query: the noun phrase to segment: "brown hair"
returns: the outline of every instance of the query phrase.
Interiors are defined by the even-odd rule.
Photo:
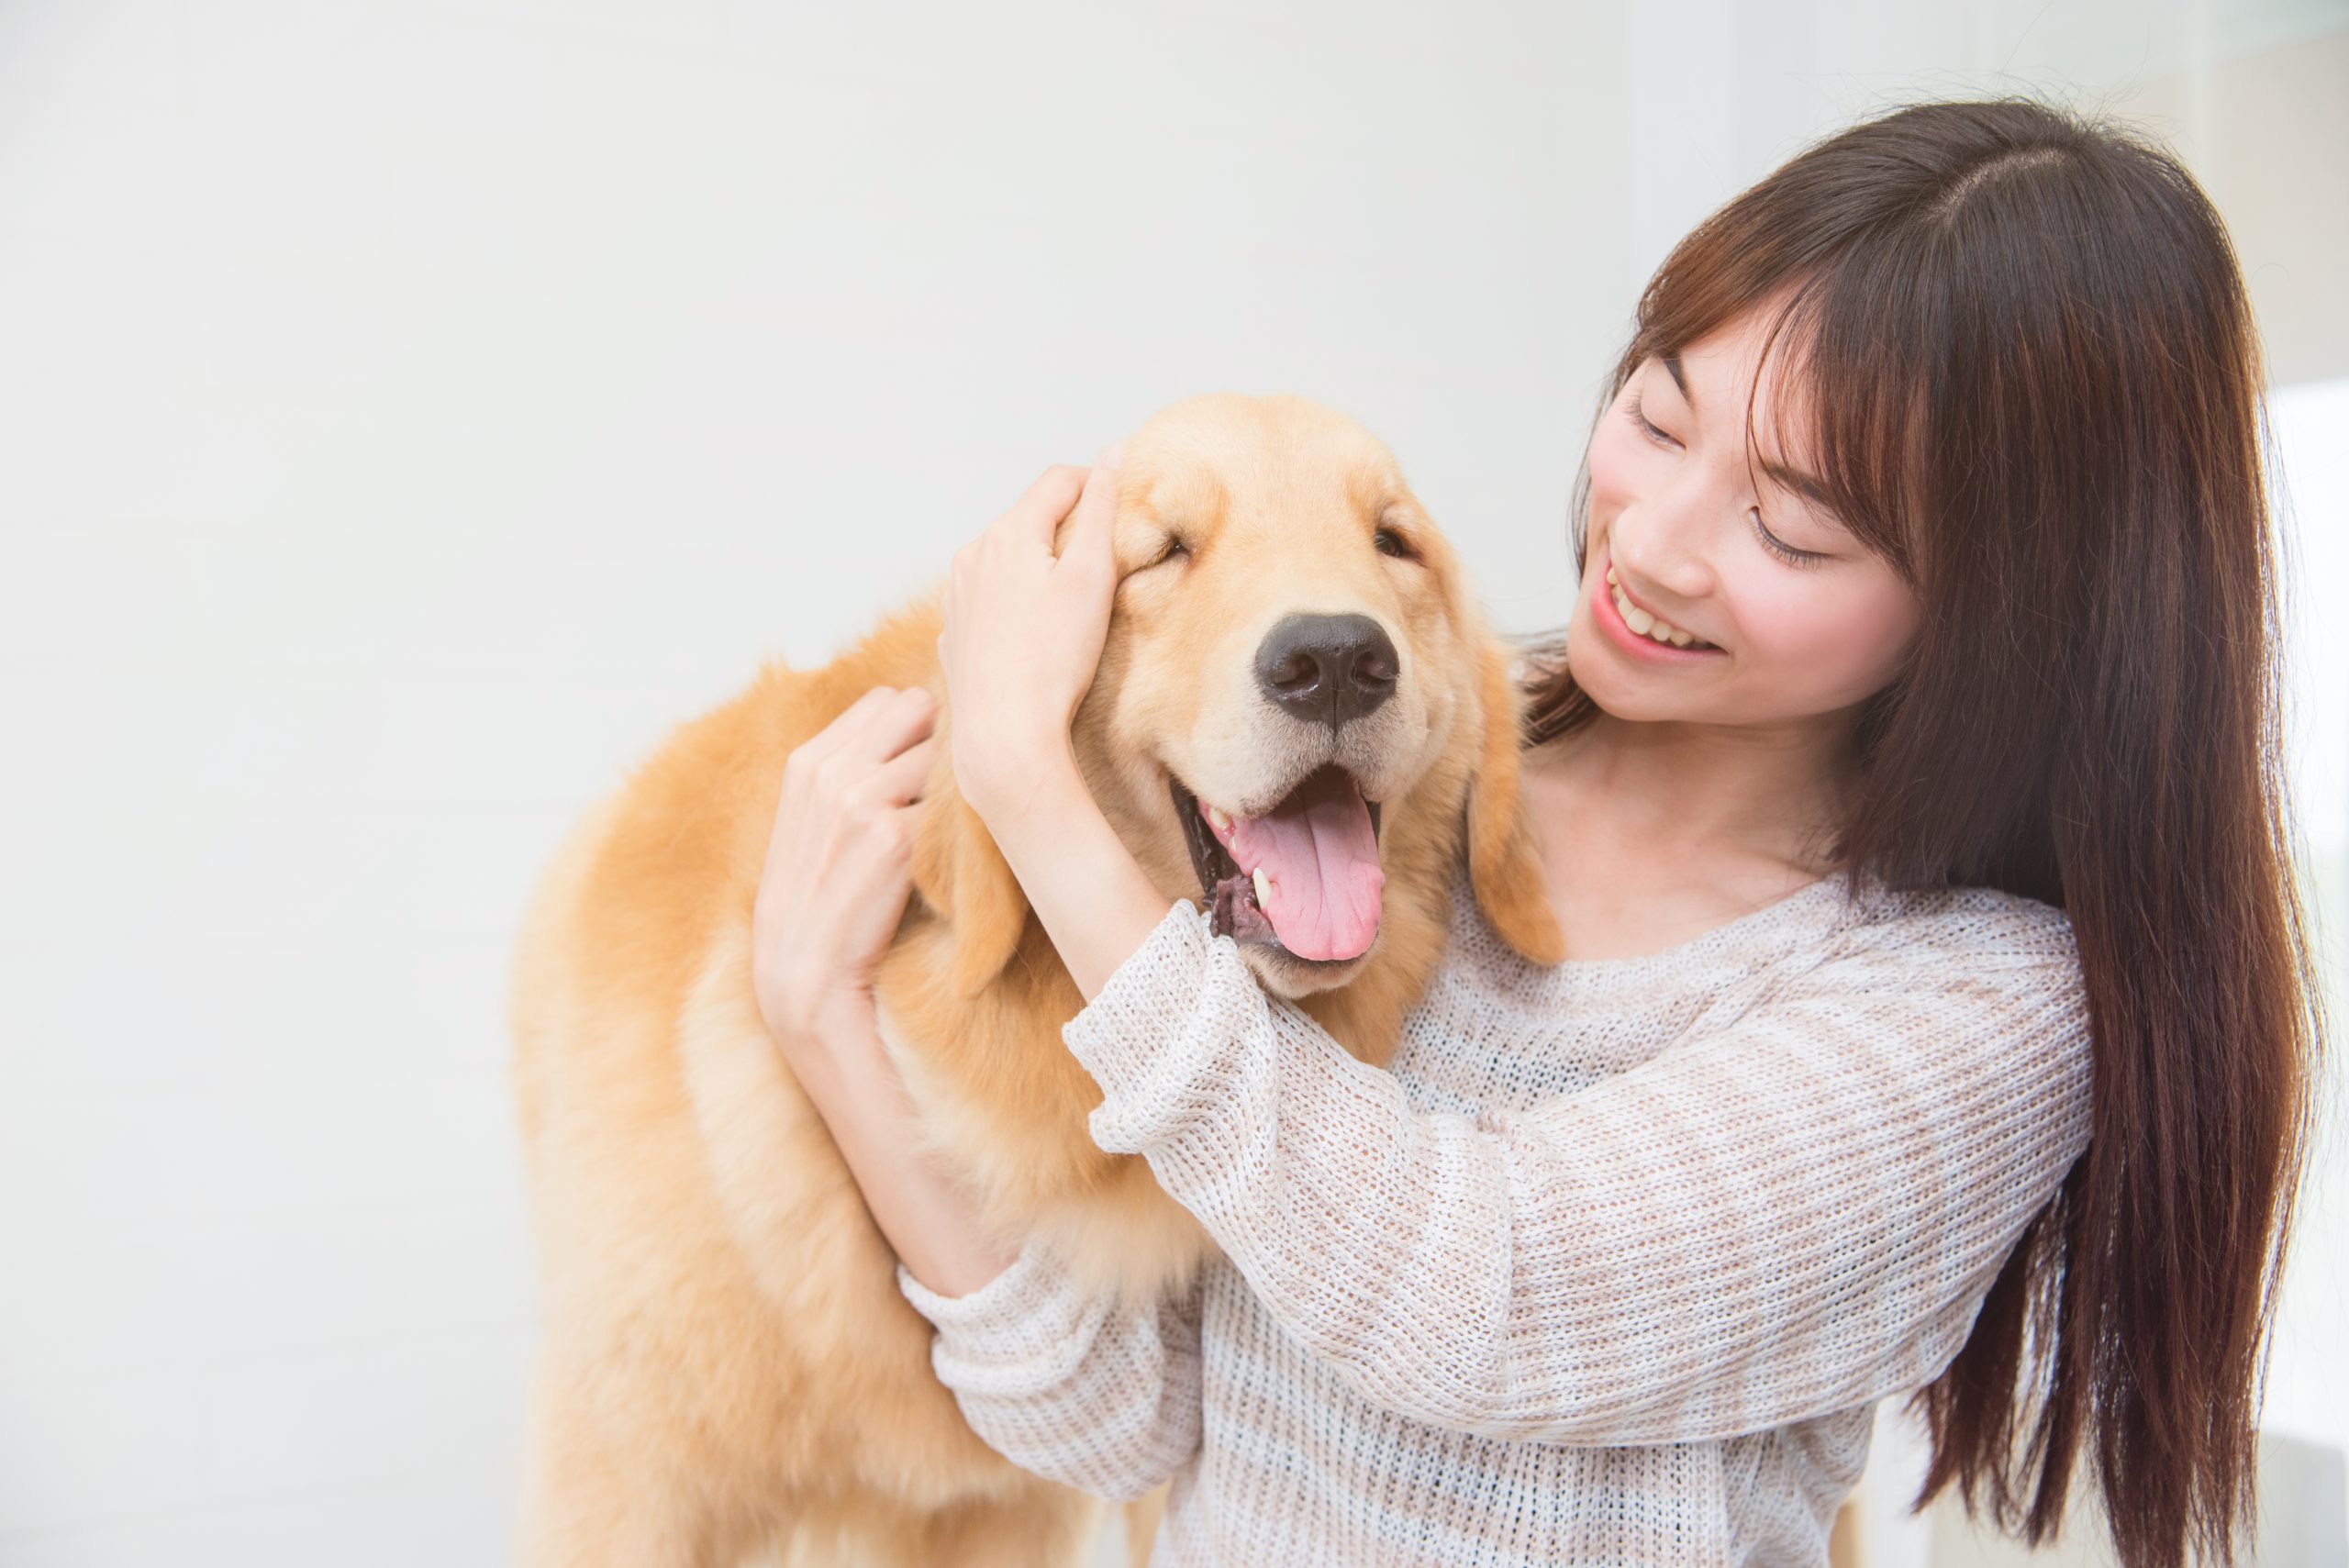
[[[1831,851],[1854,891],[1868,872],[1900,888],[1988,884],[2065,907],[2076,940],[2093,1040],[2092,1141],[2011,1252],[1955,1360],[1911,1401],[1931,1426],[1934,1456],[1915,1508],[1956,1481],[1966,1507],[2037,1543],[2059,1529],[2077,1452],[2088,1443],[2120,1559],[2131,1568],[2232,1559],[2254,1497],[2256,1412],[2275,1294],[2306,1154],[2321,1009],[2291,869],[2294,842],[2280,784],[2277,606],[2259,418],[2260,355],[2232,244],[2206,195],[2170,155],[2128,130],[2027,99],[1912,105],[1818,142],[1706,219],[1671,252],[1644,292],[1600,413],[1648,356],[1675,353],[1765,304],[1801,366],[1815,461],[1837,511],[1918,593],[1923,615],[1902,671],[1858,715],[1854,777]],[[1550,638],[1529,641],[1525,740],[1549,740],[1593,716]],[[1580,566],[1590,496],[1586,462],[1574,494],[1574,547]]]

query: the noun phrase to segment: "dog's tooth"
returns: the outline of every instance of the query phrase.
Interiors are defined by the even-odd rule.
[[[1263,868],[1259,866],[1252,873],[1252,880],[1259,907],[1268,909],[1270,900],[1271,884]]]
[[[1219,832],[1227,833],[1230,830],[1230,817],[1223,811],[1210,803],[1208,806],[1208,813],[1210,822]]]

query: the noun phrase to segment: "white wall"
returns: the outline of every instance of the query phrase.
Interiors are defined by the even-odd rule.
[[[2118,6],[1352,4],[1148,7],[486,2],[13,0],[0,17],[0,1564],[502,1562],[533,1299],[504,1068],[504,952],[527,882],[564,824],[674,722],[735,688],[770,654],[810,663],[930,575],[1049,462],[1083,460],[1168,401],[1204,389],[1305,392],[1353,412],[1388,439],[1508,627],[1549,625],[1567,594],[1564,506],[1593,401],[1643,277],[1689,221],[1874,94],[1954,95],[1990,84],[1957,72],[2073,70],[2083,54],[2133,56],[2147,27]],[[2243,24],[2321,33],[2341,8],[2267,7]]]

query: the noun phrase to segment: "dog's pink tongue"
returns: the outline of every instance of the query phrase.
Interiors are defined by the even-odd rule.
[[[1350,776],[1337,768],[1324,768],[1312,775],[1269,816],[1233,819],[1230,842],[1235,862],[1245,871],[1261,867],[1271,884],[1264,911],[1283,946],[1301,958],[1343,960],[1366,951],[1377,933],[1384,875],[1367,806]]]

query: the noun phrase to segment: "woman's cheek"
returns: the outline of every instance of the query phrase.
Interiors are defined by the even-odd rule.
[[[1764,650],[1775,678],[1804,711],[1830,711],[1871,695],[1888,681],[1914,622],[1914,613],[1897,595],[1832,591],[1839,585],[1824,583],[1809,592],[1790,592],[1772,596],[1760,624],[1765,628],[1748,644]]]
[[[1635,478],[1642,452],[1630,444],[1634,439],[1628,430],[1623,416],[1611,409],[1587,450],[1592,515],[1609,517],[1636,498]]]

